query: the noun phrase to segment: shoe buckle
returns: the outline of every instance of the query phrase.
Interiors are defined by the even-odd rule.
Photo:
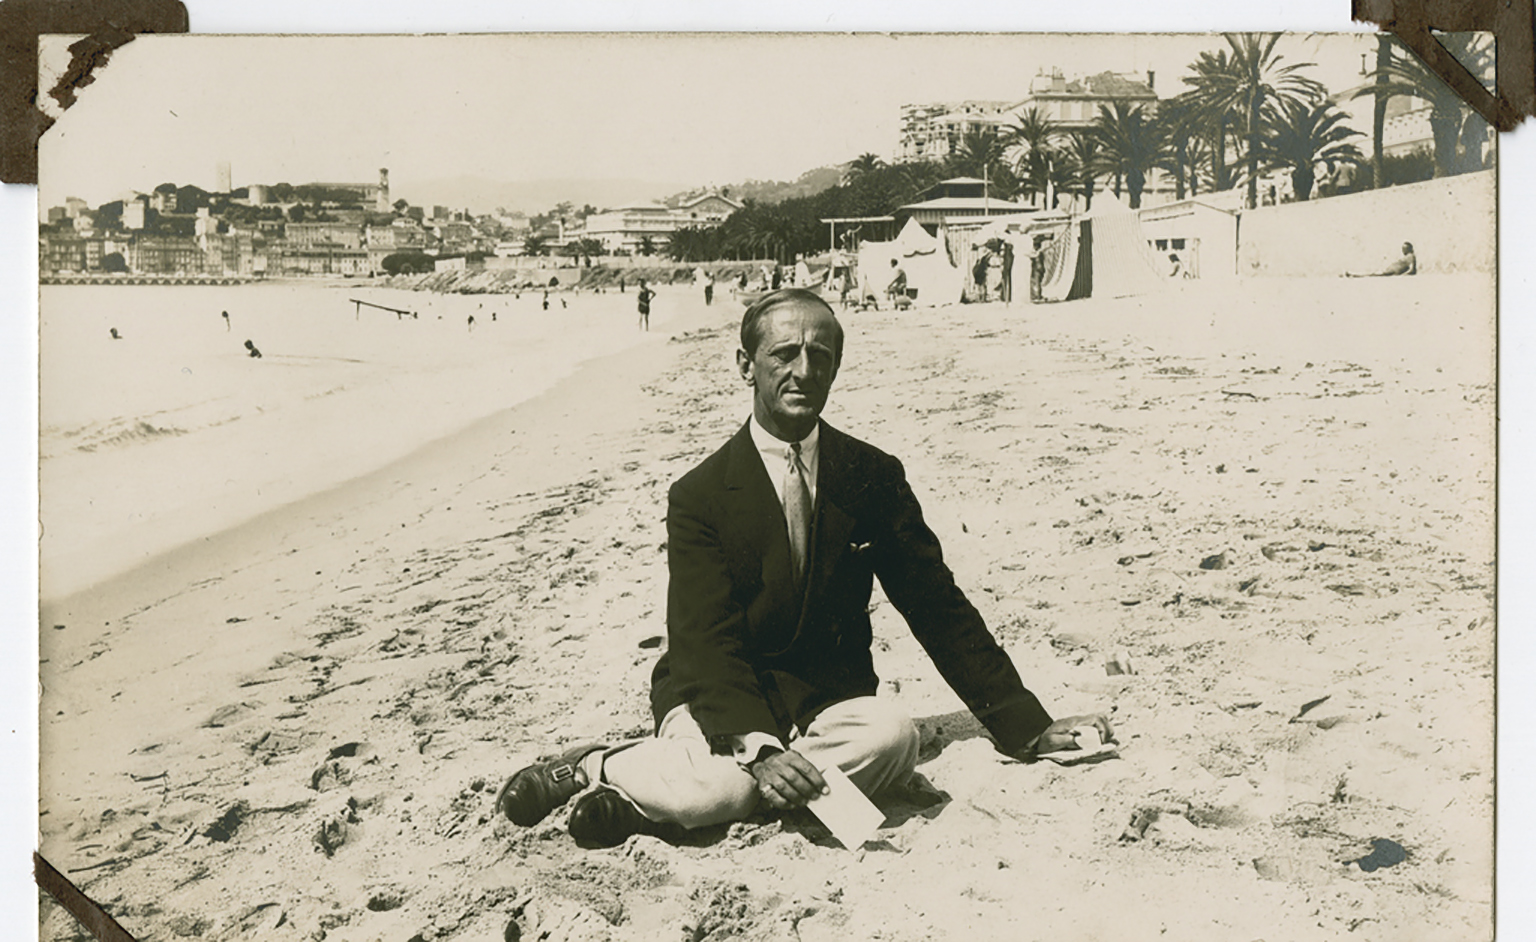
[[[575,777],[575,769],[570,763],[563,763],[552,768],[549,773],[553,782],[562,782]]]

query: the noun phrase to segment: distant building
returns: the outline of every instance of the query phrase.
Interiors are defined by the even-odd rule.
[[[141,230],[145,228],[146,222],[147,207],[146,202],[140,199],[133,199],[124,202],[122,216],[123,227],[130,230]]]
[[[898,161],[942,160],[954,154],[966,134],[974,130],[989,129],[996,130],[1010,121],[1017,98],[1004,101],[965,101],[902,105]]]
[[[1154,110],[1158,99],[1154,89],[1155,73],[1148,71],[1143,82],[1140,73],[1116,73],[1107,71],[1079,79],[1067,80],[1059,68],[1053,68],[1049,74],[1042,71],[1031,81],[1029,96],[1012,108],[1012,117],[1018,117],[1032,109],[1037,109],[1047,118],[1065,130],[1086,128],[1094,122],[1101,106],[1112,108],[1116,103],[1142,105]]]
[[[71,215],[65,206],[55,206],[48,209],[46,215],[48,224],[55,224],[71,217]]]
[[[388,177],[388,168],[380,168],[378,189],[375,194],[375,210],[379,212],[388,212],[391,208]]]
[[[65,201],[66,214],[72,217],[76,216],[88,209],[88,205],[84,200],[73,197],[68,197]]]
[[[71,231],[61,232],[54,230],[45,230],[40,234],[38,262],[40,275],[63,272],[87,272],[86,239]]]
[[[353,250],[362,248],[364,237],[362,227],[354,223],[339,222],[289,222],[285,228],[285,236],[288,246],[296,248],[329,248]]]
[[[409,251],[424,252],[428,244],[429,234],[410,218],[397,218],[389,225],[369,225],[365,231],[365,242],[370,272],[377,273],[383,271],[382,262],[385,257],[400,252]]]
[[[936,234],[939,227],[951,219],[1013,214],[1030,211],[1031,207],[992,196],[985,181],[976,178],[958,177],[939,182],[921,193],[919,202],[899,207],[894,214],[898,227],[905,224],[906,218],[913,218],[931,234]]]
[[[638,254],[648,237],[655,251],[660,252],[666,247],[673,233],[685,227],[718,225],[742,205],[716,192],[688,199],[675,209],[657,202],[639,202],[587,216],[582,230],[561,232],[561,243],[580,238],[592,238],[602,243],[606,252]]]
[[[269,199],[269,194],[268,187],[263,184],[252,184],[247,188],[248,194],[248,201],[250,205],[257,206],[267,203]]]
[[[433,227],[434,234],[438,240],[443,251],[452,252],[459,252],[471,250],[474,246],[474,229],[469,223],[446,221],[438,224]]]
[[[685,215],[692,225],[717,225],[724,222],[730,215],[741,208],[742,204],[719,193],[709,193],[683,200],[677,207],[676,212],[681,215]]]
[[[187,237],[139,236],[130,241],[125,257],[129,271],[154,274],[194,274],[204,272],[204,251],[196,239]]]
[[[230,162],[226,160],[217,163],[218,192],[227,194],[233,189],[232,184],[232,171]]]

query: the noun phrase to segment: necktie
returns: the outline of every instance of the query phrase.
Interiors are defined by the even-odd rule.
[[[811,498],[806,469],[801,456],[801,447],[798,442],[790,445],[789,461],[784,486],[784,504],[794,573],[797,581],[803,578],[808,554],[811,519]]]

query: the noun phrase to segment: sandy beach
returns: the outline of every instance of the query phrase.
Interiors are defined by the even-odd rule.
[[[923,736],[918,780],[886,801],[877,839],[851,852],[808,819],[765,817],[702,832],[681,846],[642,836],[608,852],[577,849],[557,816],[526,830],[492,814],[496,786],[524,763],[584,740],[615,741],[649,732],[648,674],[665,636],[665,488],[735,431],[750,405],[732,361],[739,305],[693,310],[646,343],[600,352],[532,394],[335,481],[301,480],[295,498],[256,508],[119,574],[45,601],[41,621],[41,852],[140,938],[356,940],[1055,939],[1309,940],[1490,938],[1492,931],[1494,580],[1494,283],[1486,273],[1364,280],[1283,278],[1178,285],[1156,296],[1035,306],[993,304],[845,314],[846,353],[826,421],[901,458],[959,582],[1052,713],[1110,712],[1121,755],[1089,766],[1024,765],[999,756],[878,592],[873,613],[881,690],[917,719]],[[390,415],[340,408],[366,442],[388,438]],[[87,939],[67,914],[44,900],[43,939]],[[502,394],[491,370],[463,372],[461,394],[484,404]],[[1356,863],[1384,838],[1408,852],[1396,865],[1368,870]],[[1104,661],[1118,654],[1136,671],[1110,677]]]

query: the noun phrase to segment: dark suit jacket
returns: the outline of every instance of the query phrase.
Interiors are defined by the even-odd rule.
[[[1007,753],[1019,751],[1052,722],[956,584],[896,459],[823,423],[811,553],[802,595],[793,580],[786,524],[779,499],[746,425],[721,448],[671,486],[667,519],[669,648],[652,673],[652,708],[658,725],[669,710],[685,702],[717,750],[734,735],[761,730],[785,738],[793,726],[803,730],[823,708],[846,699],[875,694],[879,683],[871,660],[871,625],[867,611],[874,575],[944,677]]]

